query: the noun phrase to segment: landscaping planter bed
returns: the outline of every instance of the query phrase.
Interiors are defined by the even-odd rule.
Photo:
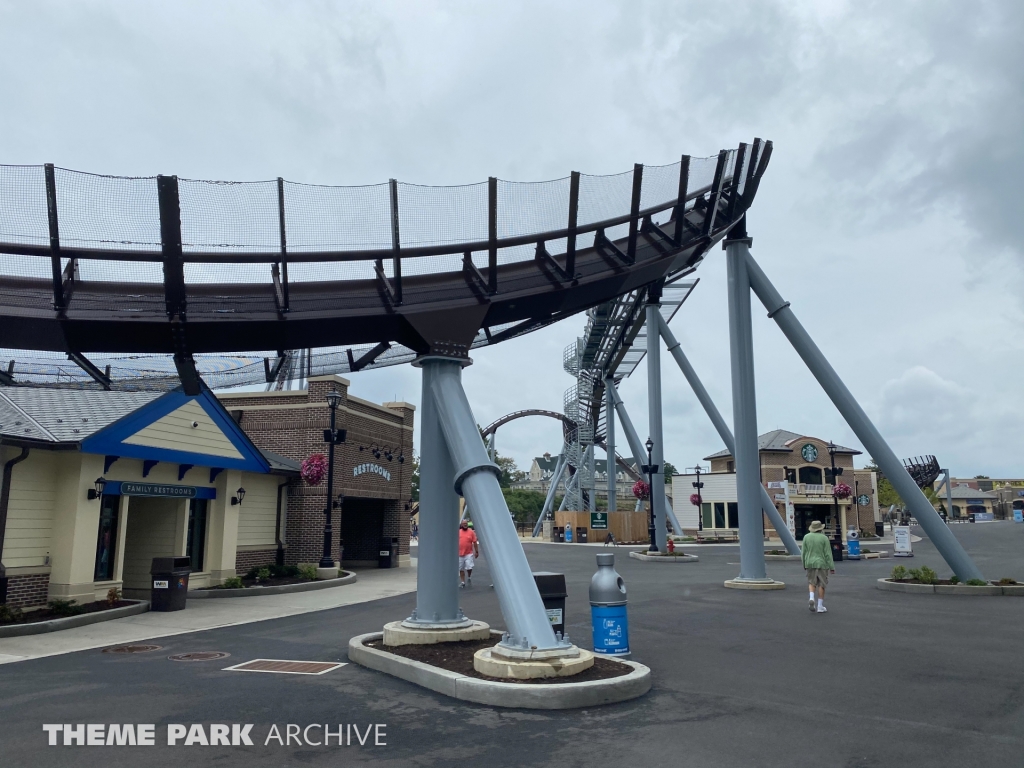
[[[677,552],[671,554],[665,553],[651,553],[644,551],[632,551],[628,554],[630,558],[646,562],[680,563],[693,562],[699,561],[699,556]]]
[[[900,592],[914,594],[931,594],[965,596],[1024,596],[1024,585],[1019,584],[1009,585],[992,584],[982,585],[953,584],[947,579],[940,580],[935,584],[926,584],[910,579],[894,580],[890,578],[882,578],[877,581],[877,588],[887,591]]]
[[[76,607],[81,608],[83,612],[71,616],[56,614],[49,609],[25,612],[20,620],[0,622],[0,637],[12,637],[46,633],[125,617],[149,611],[149,601],[120,600],[113,604],[103,600]]]
[[[285,577],[262,580],[258,583],[254,582],[241,588],[227,588],[222,586],[191,590],[187,594],[187,599],[245,597],[313,591],[355,583],[358,576],[353,572],[343,571],[344,575],[334,579],[318,580],[309,580],[298,577]]]

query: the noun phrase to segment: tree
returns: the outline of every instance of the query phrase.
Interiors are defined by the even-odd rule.
[[[413,453],[412,460],[411,489],[411,499],[414,501],[419,501],[420,471],[420,462],[418,457]]]
[[[674,465],[667,461],[664,461],[664,474],[666,483],[670,483],[672,475],[678,474],[678,470],[676,469]]]
[[[906,507],[904,502],[890,482],[885,476],[875,462],[871,461],[865,468],[865,470],[875,472],[877,476],[878,494],[878,502],[879,506],[883,511],[888,510],[889,506]]]
[[[529,523],[535,523],[542,510],[545,500],[545,494],[533,490],[503,488],[503,494],[511,515],[516,522]]]
[[[503,488],[510,488],[512,483],[524,480],[527,476],[526,472],[519,470],[514,460],[510,457],[505,457],[496,453],[495,458],[495,462],[501,470],[501,475],[499,479],[500,486]]]

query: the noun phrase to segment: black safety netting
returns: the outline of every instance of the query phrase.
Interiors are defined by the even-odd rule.
[[[292,311],[336,307],[335,281],[367,281],[345,300],[378,304],[377,266],[394,279],[397,244],[403,277],[463,271],[465,252],[486,277],[490,234],[490,183],[435,187],[398,182],[359,186],[324,186],[278,180],[231,182],[177,179],[187,304],[190,313],[274,312],[278,296],[274,283],[294,284]],[[55,195],[60,247],[76,255],[71,308],[113,311],[127,318],[161,316],[166,310],[157,177],[108,176],[54,168]],[[52,309],[53,291],[46,179],[44,166],[0,165],[0,306]],[[540,182],[496,181],[494,218],[498,265],[534,260],[539,240],[553,256],[566,253],[570,198],[570,177]],[[592,246],[598,228],[614,241],[627,236],[629,222],[609,223],[631,214],[634,171],[608,175],[580,175],[576,249]],[[60,353],[0,352],[0,371],[7,371],[7,360],[16,359],[15,379],[26,383],[96,387],[91,377]],[[89,355],[101,371],[109,364],[117,389],[176,386],[176,371],[169,356],[151,355],[118,356]],[[264,358],[275,359],[276,353],[196,355],[197,367],[211,387],[259,384],[264,378]],[[680,189],[680,162],[644,167],[639,208],[661,224],[670,217]],[[718,158],[691,158],[685,183],[688,201],[711,190]],[[307,374],[349,371],[348,350],[316,350],[303,358]],[[730,150],[723,178],[727,186],[739,161],[741,191],[750,165],[759,162],[751,147],[740,159]],[[374,367],[412,360],[413,351],[396,346],[375,360]],[[88,288],[93,283],[112,283],[102,290]],[[373,345],[351,351],[357,358]],[[65,252],[59,268],[70,266]],[[474,344],[488,343],[482,334]]]

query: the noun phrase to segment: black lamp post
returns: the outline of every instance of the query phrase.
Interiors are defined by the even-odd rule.
[[[691,485],[696,489],[696,493],[698,498],[697,502],[698,516],[698,531],[703,530],[702,521],[702,502],[701,489],[704,484],[700,481],[701,467],[699,463],[694,468],[696,476],[696,481]]]
[[[658,465],[653,465],[652,452],[654,444],[650,437],[649,437],[645,444],[647,451],[648,463],[641,468],[648,477],[649,501],[649,533],[650,543],[648,552],[659,552],[656,541],[656,526],[653,503],[654,494],[653,481],[653,476],[658,470]]]
[[[332,554],[332,508],[334,504],[333,485],[334,451],[336,443],[344,443],[346,438],[346,430],[336,430],[336,413],[341,401],[341,394],[334,389],[326,395],[330,413],[330,428],[324,431],[324,440],[328,445],[328,468],[323,550],[323,555],[319,563],[320,568],[333,568],[335,563]]]
[[[832,543],[833,559],[837,561],[842,560],[842,538],[841,523],[838,500],[836,493],[836,486],[838,482],[838,478],[843,472],[843,468],[837,468],[835,464],[835,455],[837,448],[830,440],[828,447],[828,452],[830,456],[831,471],[833,490],[833,506],[834,534]]]

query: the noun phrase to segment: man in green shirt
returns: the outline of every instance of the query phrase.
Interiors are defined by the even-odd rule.
[[[821,532],[824,527],[822,521],[813,521],[808,528],[810,532],[805,535],[802,542],[802,562],[807,574],[809,586],[809,608],[811,612],[822,613],[828,612],[823,602],[829,574],[835,573],[830,540]]]

